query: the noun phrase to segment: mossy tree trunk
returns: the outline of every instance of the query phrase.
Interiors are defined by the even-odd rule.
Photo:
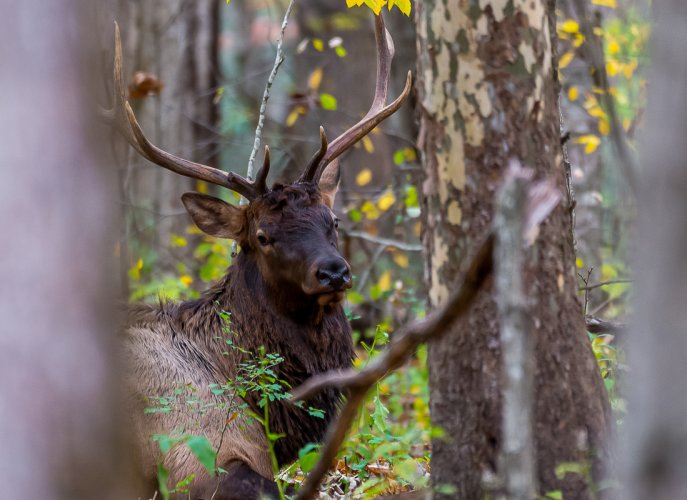
[[[463,263],[491,228],[493,197],[511,157],[535,171],[537,177],[554,179],[562,192],[566,188],[559,132],[558,85],[556,78],[554,43],[554,4],[545,0],[508,0],[487,2],[443,0],[428,0],[417,2],[418,56],[418,104],[421,116],[420,144],[426,176],[424,187],[426,274],[433,308],[445,301]],[[540,493],[561,489],[567,498],[587,498],[590,481],[573,473],[560,480],[555,477],[555,467],[563,462],[592,463],[595,479],[602,474],[599,457],[604,457],[611,416],[607,395],[586,334],[582,311],[577,295],[574,251],[570,228],[569,206],[565,202],[542,224],[524,273],[532,320],[536,354],[534,431]],[[446,437],[433,442],[432,475],[434,485],[453,484],[457,489],[456,498],[483,498],[487,491],[484,480],[498,473],[497,459],[501,442],[501,361],[496,308],[490,290],[484,291],[470,313],[452,332],[429,348],[431,414],[434,424],[443,427]]]

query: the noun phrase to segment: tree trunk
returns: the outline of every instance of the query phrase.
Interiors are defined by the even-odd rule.
[[[646,131],[641,149],[643,172],[639,190],[639,215],[636,241],[638,248],[636,271],[635,323],[630,332],[628,348],[631,369],[628,384],[631,411],[628,417],[626,438],[631,442],[623,456],[627,457],[626,483],[628,488],[625,499],[687,499],[687,391],[684,384],[687,379],[687,268],[684,263],[687,252],[687,199],[684,194],[687,183],[687,144],[684,139],[687,122],[687,103],[683,94],[687,85],[687,53],[684,49],[687,43],[687,4],[682,0],[667,0],[654,3],[655,24],[652,47],[652,69],[648,93]]]
[[[129,479],[119,425],[114,366],[116,317],[114,277],[111,266],[116,205],[112,188],[116,171],[109,158],[104,127],[96,122],[96,89],[101,87],[94,19],[84,14],[92,11],[92,2],[56,1],[3,2],[0,6],[0,92],[5,96],[0,127],[0,232],[3,236],[1,256],[0,322],[0,471],[3,498],[49,499],[111,499],[134,498],[127,486]]]
[[[462,263],[490,229],[494,194],[512,157],[534,170],[537,178],[554,178],[561,191],[565,189],[560,140],[554,46],[554,5],[544,0],[528,2],[493,2],[482,9],[475,3],[431,0],[417,2],[419,63],[418,74],[418,103],[421,115],[420,143],[426,175],[424,186],[426,273],[433,308],[445,300]],[[577,287],[568,206],[559,206],[541,226],[524,273],[535,345],[536,370],[535,374],[534,433],[540,493],[561,489],[567,498],[586,498],[589,493],[589,478],[571,473],[557,480],[554,468],[563,462],[592,463],[595,479],[601,476],[600,458],[606,454],[606,439],[611,420],[608,400],[586,333],[581,307],[577,299]],[[434,485],[451,484],[457,488],[457,498],[482,498],[488,491],[484,481],[497,475],[497,458],[501,443],[501,359],[496,307],[490,291],[484,291],[468,317],[443,339],[429,346],[430,406],[433,423],[443,428],[446,436],[433,442],[432,477]]]

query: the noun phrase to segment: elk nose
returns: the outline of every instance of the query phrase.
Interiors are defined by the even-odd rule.
[[[351,283],[349,267],[343,259],[338,258],[325,261],[318,269],[316,275],[321,285],[329,286],[336,290],[340,290],[344,288],[349,288]]]

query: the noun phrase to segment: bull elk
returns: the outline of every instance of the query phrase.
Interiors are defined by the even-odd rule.
[[[380,15],[375,17],[377,79],[373,103],[365,117],[330,143],[320,127],[320,147],[297,181],[268,188],[269,148],[265,148],[264,162],[254,181],[180,158],[158,148],[146,138],[126,98],[122,76],[122,60],[119,30],[115,28],[114,107],[101,113],[144,158],[176,173],[227,188],[241,194],[250,202],[238,207],[202,193],[185,193],[181,200],[197,226],[208,235],[236,240],[241,249],[225,276],[195,301],[132,306],[123,340],[130,414],[147,494],[152,495],[157,487],[157,464],[163,460],[173,484],[194,474],[189,497],[207,499],[256,498],[263,494],[278,495],[264,428],[250,419],[215,410],[199,411],[183,404],[172,412],[144,413],[150,397],[170,395],[180,388],[192,388],[196,398],[216,406],[232,406],[228,395],[216,394],[210,389],[235,377],[244,352],[278,353],[284,360],[274,368],[278,377],[294,388],[313,375],[329,370],[350,367],[354,355],[350,331],[341,303],[346,289],[351,286],[350,267],[337,248],[337,220],[332,210],[339,179],[338,157],[401,106],[411,89],[410,71],[402,94],[393,103],[386,104],[393,43]],[[301,408],[282,401],[269,402],[269,431],[285,435],[274,443],[274,455],[280,467],[293,461],[304,444],[321,441],[330,421],[334,418],[343,394],[331,388],[312,399],[308,404],[324,412],[324,418],[315,418]],[[163,457],[150,436],[186,429],[191,434],[205,434],[217,451],[216,465],[224,471],[216,476],[210,475],[186,447],[177,446]],[[235,349],[227,349],[221,310],[230,314]],[[253,411],[260,412],[257,399],[248,392],[243,399]]]

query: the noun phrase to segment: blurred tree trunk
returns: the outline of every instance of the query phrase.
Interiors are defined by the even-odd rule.
[[[684,263],[687,252],[687,145],[684,138],[687,127],[687,103],[684,92],[687,87],[687,30],[687,4],[682,0],[666,0],[653,3],[655,21],[652,48],[652,72],[649,79],[646,128],[641,155],[644,168],[638,196],[639,214],[636,242],[639,249],[635,266],[635,323],[630,333],[628,348],[631,370],[628,384],[631,410],[628,416],[626,438],[631,442],[624,455],[627,459],[626,482],[628,489],[623,498],[636,499],[687,499],[687,392],[685,384],[687,377],[687,268]]]
[[[93,11],[91,2],[57,0],[1,3],[0,8],[0,91],[4,97],[0,128],[0,218],[2,281],[0,288],[0,443],[0,473],[3,498],[48,499],[134,498],[127,486],[130,478],[124,464],[130,464],[120,436],[113,356],[115,352],[114,276],[111,269],[116,213],[113,185],[115,169],[107,154],[109,149],[96,118],[94,85],[100,88],[95,20],[84,14]]]
[[[480,8],[473,2],[427,0],[416,3],[419,56],[418,83],[421,123],[420,146],[424,153],[425,180],[424,191],[426,270],[432,307],[444,302],[463,262],[490,229],[494,194],[511,157],[534,169],[537,177],[554,178],[562,192],[565,188],[559,132],[558,91],[554,61],[554,4],[545,0]],[[600,459],[606,455],[606,438],[612,421],[607,396],[587,335],[577,293],[575,262],[567,206],[560,206],[541,227],[524,275],[534,330],[536,365],[534,431],[540,493],[561,489],[566,498],[589,498],[589,480],[580,474],[568,474],[560,481],[553,471],[563,462],[592,463],[594,480],[602,475]],[[433,441],[432,478],[434,485],[450,484],[458,488],[454,498],[483,498],[488,491],[484,483],[497,474],[497,458],[501,443],[501,360],[496,307],[489,291],[485,291],[469,316],[442,340],[429,346],[430,406],[433,423],[442,427],[447,437]]]
[[[220,0],[119,0],[119,21],[124,44],[125,80],[131,81],[134,73],[140,71],[152,74],[164,84],[159,94],[132,100],[138,119],[149,138],[162,149],[191,160],[214,165],[219,151],[216,108],[213,103],[217,78],[219,15]],[[147,240],[154,250],[161,252],[168,247],[170,232],[182,232],[187,220],[180,203],[180,195],[195,188],[195,181],[171,173],[140,158],[133,150],[129,150],[130,166],[122,158],[123,205],[130,210],[129,233],[124,239],[137,238]],[[163,269],[170,269],[179,256],[163,256],[159,263]],[[127,262],[125,269],[133,263]]]

